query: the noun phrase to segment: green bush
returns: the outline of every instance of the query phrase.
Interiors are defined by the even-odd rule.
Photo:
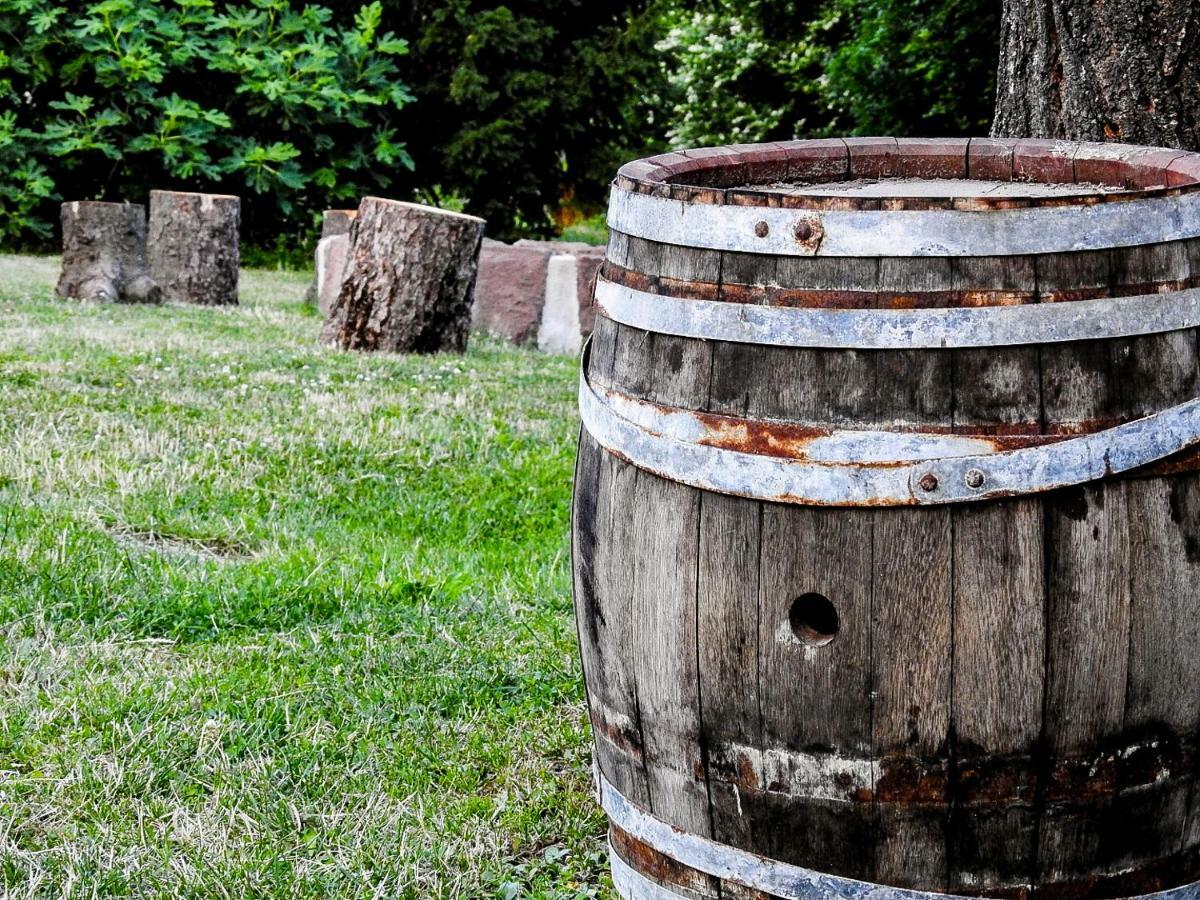
[[[351,21],[338,24],[329,8],[280,0],[253,0],[245,5],[207,0],[105,0],[69,5],[40,0],[0,0],[0,97],[0,239],[10,243],[49,238],[57,213],[51,202],[58,199],[120,199],[143,202],[152,187],[236,193],[243,197],[243,237],[270,243],[281,233],[305,237],[322,207],[356,203],[362,194],[387,188],[396,170],[412,166],[394,117],[412,98],[398,77],[397,59],[408,51],[407,43],[381,28],[382,8],[378,1],[358,8]]]
[[[413,52],[400,62],[403,77],[412,88],[419,125],[406,133],[417,168],[403,181],[427,200],[436,198],[429,184],[464,199],[466,211],[487,218],[489,236],[506,239],[531,234],[546,234],[578,217],[603,209],[609,182],[622,161],[659,149],[663,144],[657,19],[645,14],[645,0],[598,4],[576,0],[384,0],[384,18],[391,29],[410,38]]]
[[[802,15],[776,22],[779,3],[766,0],[712,0],[695,5],[664,2],[662,14],[663,37],[657,47],[663,54],[663,75],[670,86],[669,135],[672,146],[682,147],[791,138],[811,126],[810,116],[816,83],[809,70],[813,69],[813,48],[803,38],[810,25]]]
[[[59,199],[145,199],[151,187],[226,192],[243,197],[243,238],[251,259],[292,264],[306,259],[322,208],[355,206],[364,194],[417,198],[484,216],[492,238],[565,233],[603,209],[609,181],[622,161],[675,146],[843,134],[949,135],[984,132],[990,114],[999,28],[997,0],[622,0],[616,3],[543,0],[325,0],[323,6],[296,0],[87,0],[71,4],[40,0],[0,0],[0,243],[51,244]]]
[[[987,135],[993,110],[996,68],[999,54],[1000,0],[830,0],[811,33],[815,44],[820,44],[823,75],[819,91],[830,114],[828,130],[846,133],[927,136]]]
[[[670,140],[677,146],[845,134],[958,135],[986,133],[992,107],[999,34],[999,0],[831,0],[806,5],[792,0],[706,0],[695,4],[664,0],[661,5],[663,76],[670,87]]]

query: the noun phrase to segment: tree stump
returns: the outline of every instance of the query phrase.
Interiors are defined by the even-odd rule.
[[[146,257],[146,214],[143,205],[93,201],[76,201],[62,204],[61,217],[63,236],[62,271],[55,291],[60,297],[87,300],[141,303],[157,303],[161,301],[161,291],[150,275]]]
[[[321,334],[321,342],[347,349],[429,353],[466,351],[473,293],[485,223],[482,219],[415,204],[370,197],[363,200],[350,236],[350,252],[342,287]]]
[[[164,298],[173,301],[209,305],[237,304],[239,249],[240,200],[234,196],[152,190],[150,199],[149,232],[150,273],[162,289]]]
[[[357,210],[324,210],[321,235],[314,254],[314,278],[305,296],[305,303],[317,306],[323,316],[327,316],[330,308],[339,293],[347,254],[350,228],[357,215]]]

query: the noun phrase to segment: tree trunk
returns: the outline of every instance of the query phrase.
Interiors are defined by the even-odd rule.
[[[142,205],[91,201],[77,201],[62,204],[61,217],[63,236],[62,271],[55,291],[60,297],[88,300],[145,303],[161,302],[161,291],[150,276],[146,256],[146,212]]]
[[[320,337],[323,342],[347,349],[429,353],[466,351],[472,299],[485,223],[482,219],[409,203],[369,197],[362,201],[350,237],[350,251],[342,287]]]
[[[327,316],[331,305],[340,289],[346,253],[346,244],[351,226],[357,215],[357,210],[324,210],[321,235],[314,256],[314,279],[305,295],[305,302],[309,305],[316,305],[323,316]],[[330,238],[343,238],[347,240],[331,242]]]
[[[1181,0],[1005,0],[993,137],[1032,137],[1121,142],[1192,149],[1200,149],[1200,7]]]
[[[207,305],[228,305],[237,303],[239,248],[240,200],[234,196],[162,191],[152,191],[150,200],[149,243],[151,274],[161,287],[166,300]]]

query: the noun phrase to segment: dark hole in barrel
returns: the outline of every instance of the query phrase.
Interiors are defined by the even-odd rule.
[[[840,620],[836,609],[831,601],[820,593],[810,592],[801,595],[794,600],[789,611],[789,624],[796,637],[803,642],[811,646],[823,646],[829,644],[836,636],[840,627]]]

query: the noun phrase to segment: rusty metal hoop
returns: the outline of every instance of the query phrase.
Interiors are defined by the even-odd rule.
[[[586,377],[590,342],[584,351],[578,397],[583,426],[601,446],[642,469],[673,481],[714,492],[785,503],[844,507],[934,505],[977,501],[1032,494],[1080,484],[1136,469],[1200,444],[1200,398],[1105,430],[1051,443],[1000,452],[978,453],[978,442],[942,435],[847,430],[834,432],[826,440],[827,454],[816,458],[790,458],[749,453],[699,442],[704,430],[692,411],[667,408],[594,389]]]
[[[1200,237],[1200,194],[1128,200],[1118,203],[983,211],[961,210],[807,210],[694,203],[642,193],[613,190],[607,221],[611,229],[636,237],[689,247],[788,256],[891,257],[931,257],[1029,254],[1104,249]],[[821,230],[821,240],[798,240],[795,235],[798,227]]]

